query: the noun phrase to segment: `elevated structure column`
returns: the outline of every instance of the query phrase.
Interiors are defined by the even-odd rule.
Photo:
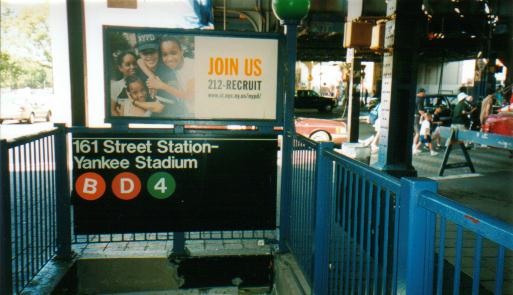
[[[350,78],[348,82],[348,86],[349,90],[348,95],[348,119],[347,119],[349,135],[349,141],[353,143],[357,143],[359,136],[359,122],[360,104],[360,100],[362,84],[361,69],[362,71],[361,63],[361,59],[354,56],[357,51],[353,48],[347,48],[347,54],[346,61],[350,63]]]
[[[416,87],[417,73],[417,53],[421,37],[419,33],[419,21],[422,17],[421,12],[422,0],[389,0],[387,6],[387,16],[390,20],[386,22],[385,47],[389,51],[384,55],[383,68],[379,140],[379,147],[378,160],[375,167],[397,177],[406,176],[416,176],[416,172],[412,164],[413,123]]]
[[[84,15],[83,0],[66,0],[67,10],[68,32],[68,40],[69,48],[71,93],[72,121],[72,126],[85,126],[87,122],[87,106],[86,99],[85,68],[86,60],[85,56]]]
[[[506,78],[505,85],[512,85],[513,83],[513,14],[509,19],[509,28],[508,41],[506,45],[506,52],[510,53],[505,55],[505,65],[507,68],[507,74]],[[508,99],[507,97],[504,99]]]
[[[356,55],[358,51],[354,48],[347,48],[346,62],[350,64],[349,72],[348,91],[347,99],[348,103],[348,110],[347,123],[350,142],[358,142],[359,134],[359,121],[361,84],[361,60]],[[361,17],[363,9],[363,0],[355,0],[353,1],[348,1],[348,6],[347,10],[348,12],[347,21],[350,22],[355,20]]]

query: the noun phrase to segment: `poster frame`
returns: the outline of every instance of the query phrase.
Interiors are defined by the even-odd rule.
[[[104,122],[113,124],[115,126],[121,126],[134,123],[141,124],[162,124],[185,125],[224,125],[269,126],[283,126],[284,114],[283,115],[284,105],[285,73],[285,38],[283,34],[275,33],[232,32],[192,29],[155,28],[151,27],[134,27],[110,25],[103,25],[103,48],[104,82],[104,105],[105,115]],[[112,70],[112,52],[108,36],[112,32],[140,33],[159,34],[167,34],[189,36],[198,36],[235,38],[266,39],[277,40],[278,44],[277,51],[277,64],[276,103],[276,115],[274,119],[256,119],[252,118],[244,119],[199,119],[161,118],[129,117],[123,116],[113,116],[111,111],[110,96],[110,78]]]

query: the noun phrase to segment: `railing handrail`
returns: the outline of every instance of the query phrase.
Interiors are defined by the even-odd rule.
[[[12,278],[13,273],[11,267],[12,255],[13,251],[12,246],[12,234],[11,203],[10,194],[9,167],[8,165],[9,161],[8,148],[5,140],[0,140],[0,294],[11,294],[13,289]]]
[[[435,275],[438,280],[444,276],[443,267],[445,243],[445,225],[448,220],[458,226],[459,237],[457,251],[459,262],[455,262],[454,289],[458,289],[460,280],[463,231],[476,235],[475,261],[480,261],[482,250],[480,242],[483,238],[499,246],[496,265],[496,294],[500,294],[503,280],[505,249],[513,250],[513,226],[497,219],[464,206],[437,193],[437,182],[426,178],[396,178],[343,155],[334,150],[318,148],[323,145],[296,135],[300,145],[300,149],[313,147],[317,152],[315,160],[336,165],[326,167],[333,176],[343,180],[331,181],[332,189],[344,189],[345,193],[339,194],[329,190],[316,190],[314,197],[317,201],[317,209],[325,210],[319,201],[335,197],[331,206],[338,206],[330,213],[320,212],[325,219],[328,214],[339,214],[338,207],[342,208],[342,220],[349,221],[348,227],[344,221],[337,231],[344,231],[347,238],[331,247],[327,255],[320,249],[314,247],[312,257],[316,257],[312,277],[314,290],[333,289],[352,293],[360,281],[355,282],[357,271],[355,261],[360,264],[363,258],[356,258],[355,253],[371,248],[369,241],[366,246],[362,239],[364,230],[365,221],[354,219],[351,224],[351,218],[364,216],[376,218],[375,241],[379,241],[379,223],[391,224],[381,220],[379,208],[384,199],[371,200],[374,187],[366,189],[365,185],[375,185],[380,192],[384,189],[396,194],[394,202],[395,221],[393,253],[400,253],[390,273],[387,263],[388,254],[379,253],[384,260],[382,267],[376,259],[374,277],[386,281],[388,274],[392,274],[392,282],[381,284],[380,280],[375,280],[373,290],[379,288],[384,294],[390,285],[392,293],[409,294],[433,294],[436,286],[441,293],[443,283],[435,283]],[[334,268],[333,279],[338,281],[325,287],[325,272],[328,267],[319,262],[323,256],[328,256]],[[368,206],[369,214],[359,213],[359,196],[376,202],[376,208]],[[481,268],[480,263],[474,262],[472,287],[474,292],[480,288],[479,272]],[[326,231],[316,236],[314,246],[321,245],[326,238]],[[331,230],[323,223],[316,222],[314,232]],[[442,248],[437,255],[436,244],[437,231],[439,230]],[[385,238],[390,237],[386,232],[382,232],[384,249],[392,243]],[[358,292],[363,288],[369,289],[367,282],[366,286],[358,285]],[[310,158],[306,158],[308,165],[317,165],[321,163],[311,163]],[[318,180],[322,170],[315,172],[315,179]],[[374,242],[374,250],[381,246],[380,242]],[[333,258],[329,255],[336,252],[339,256]],[[329,236],[328,241],[335,240],[336,236]],[[366,182],[358,182],[357,178],[362,178]],[[356,229],[357,222],[363,230]],[[360,236],[360,245],[355,247]],[[373,222],[368,218],[367,225]],[[439,265],[435,270],[436,259]],[[437,224],[437,215],[441,220]],[[324,175],[322,179],[330,179]],[[319,180],[313,186],[319,185]],[[343,170],[338,170],[339,165]]]
[[[385,180],[379,183],[385,188],[395,192],[399,192],[401,185],[399,179],[392,176],[384,173],[376,169],[362,163],[358,161],[345,156],[333,150],[326,150],[322,153],[329,158],[328,159],[338,162],[346,163],[351,166],[354,170],[356,172],[367,175],[366,178],[371,179],[380,179]]]
[[[71,255],[71,237],[65,233],[71,231],[69,195],[67,171],[67,152],[66,136],[64,124],[57,124],[49,129],[14,138],[0,140],[0,186],[2,191],[0,195],[0,244],[0,294],[19,293],[34,277],[55,254],[64,259],[68,259]]]
[[[7,148],[11,148],[35,141],[42,138],[57,134],[59,129],[58,127],[51,127],[51,129],[41,131],[36,133],[30,134],[25,135],[13,138],[5,139],[5,140],[7,144]]]
[[[422,191],[419,196],[418,205],[440,215],[453,222],[494,242],[504,246],[513,251],[513,226],[502,221],[462,205],[436,193],[427,191]]]
[[[309,138],[304,136],[305,135],[297,134],[296,132],[295,137],[297,139],[308,146],[309,147],[313,149],[317,149],[320,143],[313,140]]]
[[[128,132],[132,134],[153,134],[176,135],[176,128],[134,128],[124,125],[125,126],[105,127],[93,127],[95,128],[80,126],[74,126],[65,128],[67,133],[94,134],[111,134],[114,132]],[[264,131],[264,129],[203,129],[185,128],[183,133],[178,133],[186,135],[203,134],[207,132],[209,134],[220,135],[224,135],[228,134],[233,135],[273,135],[278,136],[281,131],[272,129],[268,131]]]
[[[513,150],[513,137],[499,134],[482,132],[478,131],[468,130],[455,130],[455,140],[462,141],[467,141],[471,142],[485,145],[498,148]],[[450,137],[452,132],[452,128],[448,127],[440,127],[440,135],[445,138]]]

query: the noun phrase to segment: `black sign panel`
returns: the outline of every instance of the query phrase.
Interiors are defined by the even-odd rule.
[[[128,134],[73,134],[74,187],[72,201],[74,210],[75,232],[79,234],[145,232],[219,230],[274,229],[276,217],[277,139],[271,136],[253,136],[225,137],[187,135],[170,137],[160,134],[144,135]]]

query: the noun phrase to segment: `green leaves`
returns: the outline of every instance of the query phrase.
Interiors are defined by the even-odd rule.
[[[51,40],[47,21],[49,13],[49,4],[47,1],[38,3],[32,2],[12,4],[2,0],[1,5],[1,52],[0,59],[1,63],[0,68],[0,87],[17,88],[29,87],[32,88],[52,87],[52,67]]]

